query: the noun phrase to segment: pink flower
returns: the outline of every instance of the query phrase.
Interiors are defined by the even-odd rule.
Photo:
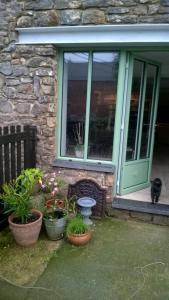
[[[55,191],[52,191],[51,194],[53,197],[55,195]]]

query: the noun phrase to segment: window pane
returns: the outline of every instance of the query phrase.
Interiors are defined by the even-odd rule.
[[[132,160],[136,159],[136,150],[137,152],[136,145],[136,133],[138,128],[139,120],[138,115],[141,99],[141,87],[142,75],[144,63],[140,61],[136,60],[134,62],[133,76],[132,83],[131,99],[130,104],[130,112],[129,121],[128,136],[127,145],[126,156],[126,160]]]
[[[85,129],[85,121],[86,103],[87,85],[88,63],[88,53],[82,52],[64,53],[64,66],[63,83],[62,106],[62,127],[61,150],[61,156],[65,156],[78,157],[83,158],[83,149]]]
[[[143,121],[142,134],[141,141],[140,158],[145,158],[149,156],[148,150],[150,133],[151,127],[151,116],[153,101],[153,91],[155,78],[156,72],[156,66],[150,65],[148,65],[147,70],[147,75],[146,90],[145,99],[144,110]]]
[[[116,97],[117,83],[119,60],[119,54],[115,52],[98,52],[93,54],[93,64],[92,83],[91,92],[90,115],[89,135],[88,150],[88,158],[92,159],[107,160],[112,160],[113,137],[114,131],[115,112],[116,102]]]

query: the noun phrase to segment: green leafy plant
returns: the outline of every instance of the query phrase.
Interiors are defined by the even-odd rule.
[[[23,224],[27,223],[30,217],[31,213],[31,207],[30,200],[35,184],[39,182],[38,181],[42,173],[39,169],[29,169],[22,171],[21,175],[19,175],[16,179],[11,182],[7,184],[7,183],[2,186],[3,192],[4,193],[0,194],[0,198],[4,203],[4,208],[6,213],[14,213],[15,217],[19,219],[22,224]]]
[[[68,215],[75,215],[77,214],[76,203],[76,198],[75,196],[69,197],[65,196],[64,200],[65,204],[65,210],[67,211]]]
[[[14,181],[8,184],[4,184],[2,188],[3,188],[3,194],[0,195],[0,197],[4,202],[5,212],[8,213],[14,213],[16,217],[20,219],[22,224],[26,223],[30,213],[30,205],[29,201],[31,193],[30,190],[21,190],[16,181]]]
[[[31,191],[32,194],[35,187],[35,185],[39,183],[39,180],[40,182],[43,175],[43,172],[38,168],[29,168],[31,169],[26,169],[22,171],[20,175],[16,178],[16,182],[22,191],[23,190],[27,190]]]
[[[67,211],[62,209],[59,209],[51,207],[52,208],[46,208],[46,210],[44,210],[44,214],[43,215],[44,219],[53,220],[59,219],[63,218],[67,216]]]
[[[87,232],[88,231],[88,227],[84,222],[81,216],[80,217],[79,215],[71,219],[68,223],[66,232],[68,233],[66,234],[83,234]]]

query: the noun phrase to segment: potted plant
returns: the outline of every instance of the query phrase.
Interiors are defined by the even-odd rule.
[[[79,246],[86,245],[84,244],[88,243],[91,238],[91,232],[89,229],[89,228],[84,222],[82,217],[78,215],[78,216],[75,217],[69,220],[66,231],[66,233],[68,241],[74,245]]]
[[[43,218],[47,234],[50,240],[58,240],[62,238],[63,238],[67,220],[67,212],[63,209],[58,208],[54,207],[52,209],[52,207],[45,210]]]
[[[31,208],[30,200],[33,190],[41,175],[42,174],[40,170],[31,169],[27,169],[20,174],[16,179],[9,183],[4,184],[2,188],[4,192],[0,195],[0,199],[4,202],[5,213],[12,213],[8,218],[9,226],[12,232],[17,243],[22,246],[30,246],[34,244],[38,239],[42,223],[42,213],[39,211]]]
[[[74,218],[77,214],[77,210],[76,197],[73,195],[72,197],[67,197],[66,195],[64,199],[65,203],[65,208],[67,212],[68,216],[68,220]]]
[[[57,240],[63,238],[67,220],[67,210],[65,206],[65,199],[64,192],[63,194],[62,190],[64,187],[65,183],[62,177],[58,176],[54,173],[50,174],[45,174],[41,181],[40,182],[41,186],[41,190],[48,195],[45,206],[45,210],[44,215],[43,217],[46,230],[48,237],[52,240]]]
[[[62,190],[63,189],[65,185],[65,181],[64,180],[61,176],[57,176],[56,173],[47,173],[39,180],[40,188],[40,189],[45,195],[46,203],[46,207],[49,208],[56,206],[58,208],[64,208],[64,202],[63,200],[64,196]]]
[[[80,122],[78,122],[78,123],[74,125],[73,129],[74,137],[76,142],[75,149],[75,153],[76,157],[81,158],[85,157],[84,156],[84,145],[83,141],[84,139],[84,135],[83,124]]]
[[[21,174],[16,180],[19,184],[19,185],[24,187],[26,190],[26,188],[30,189],[32,195],[33,194],[37,194],[35,193],[39,192],[40,186],[39,182],[41,179],[43,175],[43,172],[38,168],[30,168],[22,171]]]

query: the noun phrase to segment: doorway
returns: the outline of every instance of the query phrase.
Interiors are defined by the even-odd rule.
[[[152,157],[149,163],[150,170],[149,171],[149,178],[144,178],[148,186],[141,185],[130,191],[129,189],[119,191],[119,194],[124,195],[123,198],[142,201],[146,201],[151,202],[150,189],[150,180],[157,177],[161,178],[162,182],[162,192],[160,198],[161,203],[169,204],[169,138],[169,52],[138,52],[133,55],[141,58],[146,61],[150,60],[155,62],[159,65],[161,65],[161,74],[159,78],[159,83],[156,80],[156,88],[159,84],[159,102],[158,99],[158,90],[156,90],[156,95],[157,115],[155,109],[153,113],[154,119],[154,124],[150,125],[147,121],[148,126],[154,126],[154,133],[152,130],[150,133],[151,139],[152,153]],[[135,134],[136,136],[136,141],[142,137],[138,136],[137,126],[133,126],[134,130],[129,137],[130,129],[130,112],[129,114],[129,119],[127,131],[128,136],[125,142],[126,144],[126,158],[130,156],[131,158],[133,155],[133,149],[130,145],[133,140]],[[136,176],[132,169],[126,171],[126,176],[129,181],[131,176],[129,173],[132,173],[134,178]],[[127,159],[121,168],[121,172],[124,177],[125,171],[125,166]],[[144,133],[144,140],[143,144],[145,149],[146,141],[146,137]],[[134,94],[136,99],[136,93],[132,93],[132,85],[131,88],[131,94],[134,99]],[[143,122],[142,128],[146,129],[146,122]],[[122,183],[123,177],[121,176],[120,185],[124,184]],[[137,167],[137,172],[140,173],[140,169]],[[131,108],[131,104],[132,98],[131,98],[130,103]],[[130,143],[128,142],[130,137]],[[145,177],[145,174],[142,175]],[[150,94],[150,88],[149,91]]]

